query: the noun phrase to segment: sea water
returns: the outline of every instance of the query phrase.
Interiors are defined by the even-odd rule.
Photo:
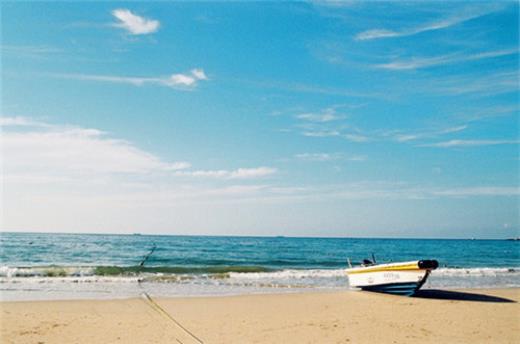
[[[4,233],[0,234],[0,296],[2,300],[15,300],[134,297],[144,292],[157,296],[183,296],[226,295],[331,290],[349,290],[348,280],[344,272],[349,257],[353,265],[374,254],[378,263],[383,263],[424,259],[437,259],[440,265],[431,275],[424,288],[499,288],[520,287],[520,242],[503,240],[386,239],[348,238],[241,237],[209,236],[134,235],[31,233]]]

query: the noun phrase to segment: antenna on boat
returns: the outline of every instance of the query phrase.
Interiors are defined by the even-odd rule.
[[[373,263],[376,264],[376,261],[374,253],[371,254]]]
[[[349,268],[352,268],[352,266],[350,258],[347,257],[347,261]]]

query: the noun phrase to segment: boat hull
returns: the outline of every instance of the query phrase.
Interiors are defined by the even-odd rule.
[[[423,283],[419,283],[393,283],[385,284],[370,286],[361,287],[362,290],[374,292],[387,293],[391,294],[407,296],[411,296],[415,294],[419,290]]]
[[[426,281],[432,268],[425,268],[420,266],[419,262],[407,262],[403,263],[399,263],[375,265],[350,269],[346,270],[349,280],[350,287],[359,288],[363,290],[410,296],[414,294]]]

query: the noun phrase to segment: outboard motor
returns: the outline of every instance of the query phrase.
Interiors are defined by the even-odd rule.
[[[425,269],[432,270],[436,269],[439,265],[437,260],[420,260],[418,263],[418,265],[420,269]]]

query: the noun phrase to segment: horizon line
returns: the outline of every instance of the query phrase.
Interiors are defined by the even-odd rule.
[[[119,233],[109,232],[105,233],[101,232],[51,232],[44,231],[40,232],[34,231],[20,231],[0,230],[0,234],[6,233],[7,234],[57,234],[80,235],[109,235],[114,236],[118,235],[127,236],[167,236],[190,237],[226,237],[249,238],[280,238],[303,239],[386,239],[417,240],[501,240],[499,241],[519,238],[517,236],[510,237],[492,238],[464,237],[397,237],[359,236],[309,236],[287,235],[243,235],[221,234],[177,234],[155,233],[142,233],[138,232],[130,233]]]

